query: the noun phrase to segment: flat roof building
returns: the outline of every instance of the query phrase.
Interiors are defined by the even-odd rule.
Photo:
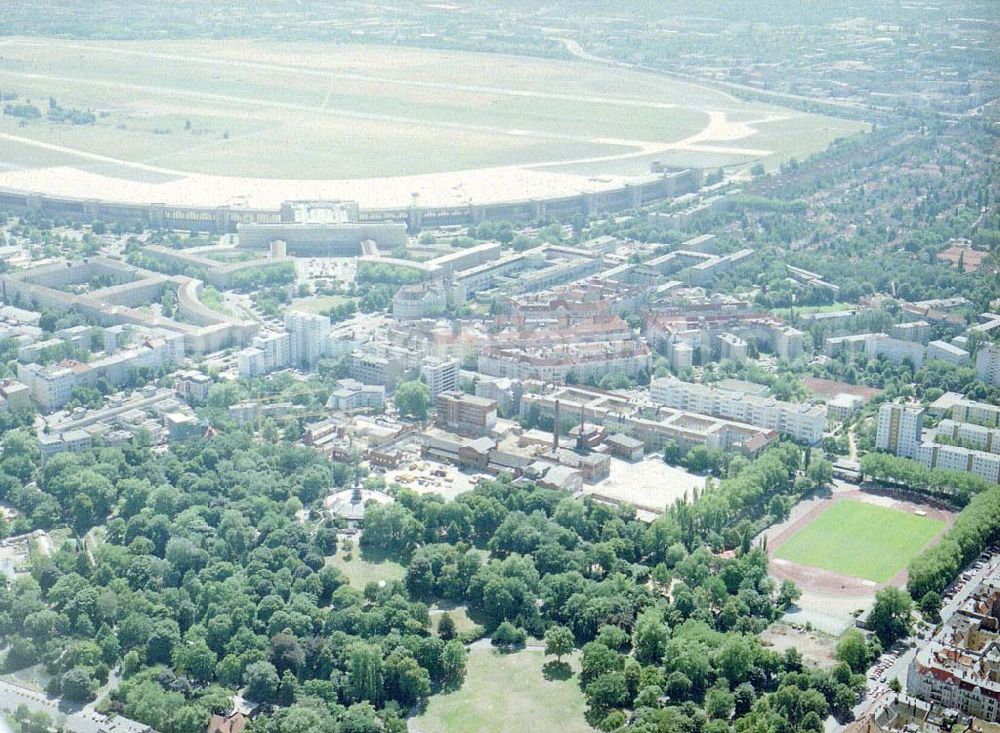
[[[653,401],[671,408],[710,415],[747,423],[776,431],[814,445],[822,439],[827,419],[826,406],[784,402],[771,397],[758,397],[705,385],[682,381],[672,377],[654,379],[650,385],[650,395]]]
[[[436,397],[437,421],[443,428],[467,435],[484,436],[494,429],[497,421],[497,406],[494,400],[479,397],[455,390],[441,393]]]
[[[909,459],[916,458],[917,450],[921,442],[924,410],[920,405],[908,405],[885,402],[879,408],[875,447]]]

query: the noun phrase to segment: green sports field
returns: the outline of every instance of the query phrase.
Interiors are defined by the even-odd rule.
[[[849,500],[836,502],[794,535],[775,552],[776,557],[797,563],[881,583],[888,581],[905,567],[916,554],[945,528],[943,521],[858,501]]]

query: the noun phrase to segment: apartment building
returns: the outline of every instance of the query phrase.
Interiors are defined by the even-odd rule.
[[[253,378],[267,374],[270,370],[265,367],[265,358],[264,353],[261,349],[254,347],[247,347],[239,352],[237,356],[237,367],[238,373],[241,378]]]
[[[907,322],[892,325],[889,331],[889,335],[897,339],[926,344],[930,339],[932,328],[931,324],[923,320]]]
[[[65,452],[77,453],[90,448],[92,444],[91,434],[81,429],[74,429],[52,434],[41,433],[38,437],[41,461],[44,464],[55,455]]]
[[[916,458],[917,450],[921,443],[924,409],[918,405],[907,405],[887,402],[881,405],[879,410],[876,437],[876,448],[890,452],[896,455],[912,459]]]
[[[506,417],[516,414],[519,410],[523,389],[521,381],[501,377],[497,378],[488,376],[470,373],[474,382],[474,388],[476,396],[494,400],[497,404],[499,411]]]
[[[831,337],[827,337],[824,342],[824,353],[826,356],[833,357],[842,353],[855,354],[860,353],[865,351],[867,339],[873,334],[853,334],[843,336]]]
[[[240,351],[237,356],[237,364],[239,376],[245,378],[250,378],[267,374],[275,370],[289,366],[291,362],[291,334],[284,332],[279,333],[266,333],[255,336],[251,346]]]
[[[906,689],[909,694],[931,703],[954,709],[992,723],[1000,722],[1000,596],[1000,578],[995,570],[973,592],[927,644],[918,650],[907,671]]]
[[[748,354],[748,345],[745,340],[734,334],[728,332],[719,335],[716,339],[716,346],[720,360],[732,360],[740,362],[746,361]]]
[[[17,349],[17,361],[24,363],[44,363],[68,356],[73,348],[70,343],[61,338],[52,338],[24,344]]]
[[[445,359],[429,356],[423,359],[420,366],[421,376],[429,388],[431,399],[435,400],[441,393],[453,391],[459,389],[459,377],[460,365],[457,359]]]
[[[842,422],[847,420],[859,411],[864,406],[865,400],[861,396],[845,393],[839,393],[827,401],[828,419],[832,421]]]
[[[568,344],[513,346],[489,346],[480,353],[478,360],[478,370],[487,375],[521,380],[530,379],[548,382],[566,382],[568,376],[579,382],[584,382],[611,374],[621,374],[633,378],[650,367],[650,354],[648,346],[638,339]]]
[[[693,285],[705,285],[713,278],[730,270],[738,264],[747,262],[754,255],[754,249],[744,248],[728,255],[720,256],[714,256],[710,259],[695,264],[685,273]]]
[[[336,387],[331,394],[326,404],[327,409],[342,411],[365,409],[383,409],[385,400],[385,386],[372,384],[367,385],[350,378],[337,380]]]
[[[537,292],[595,274],[602,269],[602,259],[587,251],[566,247],[550,247],[547,253],[547,266],[531,272],[523,273],[516,278],[500,285],[505,294],[515,294]]]
[[[265,375],[275,370],[289,366],[291,362],[291,334],[283,333],[267,333],[256,336],[253,340],[253,345],[240,351],[237,356],[237,364],[239,376],[243,378],[250,378]]]
[[[199,401],[203,401],[207,398],[209,390],[213,382],[212,378],[200,372],[193,370],[184,370],[174,373],[174,390],[180,396],[186,399],[194,399]]]
[[[667,358],[670,360],[670,367],[673,372],[677,373],[686,368],[693,367],[695,347],[684,341],[668,341],[665,349]]]
[[[166,338],[158,336],[151,336],[138,345],[120,350],[87,363],[65,361],[54,365],[18,364],[18,380],[30,387],[32,399],[45,411],[57,409],[71,400],[73,389],[79,385],[93,386],[103,379],[113,386],[121,384],[131,377],[135,369],[157,369],[167,365],[180,363],[184,352],[184,338],[179,334],[168,334]]]
[[[935,434],[938,439],[944,437],[946,442],[950,441],[976,449],[994,453],[1000,453],[1000,428],[990,428],[975,424],[959,422],[951,419],[942,419],[936,429]]]
[[[428,282],[401,287],[395,294],[392,303],[392,315],[398,320],[405,320],[439,316],[446,312],[448,305],[448,294],[443,283],[439,279]]]
[[[523,252],[510,254],[498,259],[473,266],[455,273],[455,279],[470,297],[480,291],[498,288],[508,295],[536,292],[598,273],[603,265],[602,258],[593,251],[581,248],[547,244]]]
[[[495,261],[489,262],[466,269],[456,273],[455,278],[464,288],[467,294],[471,296],[480,291],[487,290],[508,279],[512,276],[545,260],[540,247],[523,252],[510,254]]]
[[[976,369],[977,379],[991,386],[1000,386],[1000,346],[993,343],[988,343],[981,346],[977,353],[976,360]]]
[[[252,346],[263,351],[265,363],[270,370],[286,367],[291,363],[291,334],[284,332],[267,332],[256,335],[252,340]]]
[[[723,305],[709,304],[703,308],[687,306],[682,309],[672,308],[666,311],[651,314],[646,318],[645,333],[650,343],[663,348],[668,358],[672,358],[670,352],[673,344],[687,343],[693,351],[701,350],[704,359],[723,351],[719,339],[727,333],[744,341],[751,339],[762,349],[770,350],[781,358],[794,359],[802,353],[804,348],[804,333],[764,313],[751,311],[737,305]]]
[[[833,333],[841,334],[848,333],[853,329],[864,310],[858,309],[823,311],[811,313],[806,313],[798,315],[798,322],[808,329],[815,325],[829,326]]]
[[[814,445],[822,439],[827,417],[826,406],[784,402],[771,397],[758,397],[706,385],[696,384],[670,377],[654,379],[650,386],[650,397],[655,402],[677,410],[706,414],[746,423],[773,430]]]
[[[926,468],[958,471],[975,474],[989,481],[1000,482],[1000,454],[966,448],[961,446],[927,442],[918,446],[915,457],[918,463]]]
[[[956,421],[972,423],[989,427],[1000,427],[1000,406],[970,400],[962,399],[956,401],[951,407],[951,418]]]
[[[290,336],[289,354],[291,365],[309,368],[314,368],[322,356],[325,343],[330,330],[330,322],[329,317],[321,315],[289,311],[284,315],[284,325]]]
[[[419,372],[422,360],[427,354],[424,342],[413,342],[407,341],[400,343],[385,341],[369,341],[351,352],[348,358],[348,368],[350,377],[366,384],[382,384],[390,391],[410,371]]]
[[[835,294],[839,293],[839,286],[828,282],[819,274],[805,269],[786,264],[786,269],[790,278],[800,283],[826,289],[831,291]]]
[[[868,334],[865,340],[865,352],[869,359],[874,359],[882,357],[895,364],[900,364],[908,360],[916,370],[922,366],[925,356],[925,347],[921,343],[892,338],[885,334]]]
[[[956,365],[961,365],[966,363],[970,360],[971,356],[969,352],[959,347],[940,340],[936,340],[929,343],[925,353],[926,359],[931,360],[941,360]]]

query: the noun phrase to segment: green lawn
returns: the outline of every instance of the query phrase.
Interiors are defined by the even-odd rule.
[[[377,562],[372,562],[361,558],[356,547],[350,561],[345,561],[342,553],[338,552],[335,556],[328,558],[328,563],[342,570],[349,580],[351,584],[360,590],[369,582],[373,582],[400,580],[404,577],[405,569],[402,565],[388,560]]]
[[[332,295],[330,296],[311,296],[306,298],[294,299],[290,305],[290,309],[301,312],[317,314],[348,302],[351,298],[339,295]]]
[[[844,311],[853,309],[857,306],[849,303],[835,303],[819,306],[805,306],[794,308],[795,313],[799,315],[818,313],[827,313]],[[787,318],[791,317],[792,308],[778,308],[772,310],[775,314]]]
[[[449,602],[437,602],[432,605],[429,611],[431,623],[431,631],[436,634],[439,626],[442,615],[447,612],[455,623],[456,632],[461,633],[468,631],[477,625],[469,616],[466,606],[462,605],[456,605]]]
[[[916,554],[944,529],[943,521],[857,501],[841,501],[833,504],[809,524],[791,537],[776,553],[776,557],[798,563],[877,582],[886,582],[903,569]]]
[[[211,286],[206,286],[199,292],[199,299],[202,304],[219,313],[225,315],[232,315],[231,311],[227,308],[222,299],[222,295],[218,290]]]
[[[432,696],[425,711],[414,720],[414,729],[426,733],[573,733],[594,733],[584,719],[585,701],[578,681],[579,664],[577,658],[568,659],[574,674],[567,680],[546,680],[543,672],[544,658],[542,652],[526,650],[510,654],[501,654],[489,648],[476,647],[469,657],[465,682],[460,690]]]

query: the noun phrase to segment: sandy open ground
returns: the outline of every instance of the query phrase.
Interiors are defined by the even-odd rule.
[[[681,468],[668,465],[658,456],[649,456],[640,462],[632,463],[612,457],[609,478],[597,484],[584,486],[584,493],[617,502],[628,503],[640,509],[662,514],[668,506],[686,496],[690,500],[695,489],[702,489],[705,484],[705,477],[689,473]]]
[[[471,491],[484,475],[460,470],[457,466],[420,460],[416,460],[400,468],[387,471],[385,477],[387,483],[396,483],[421,494],[437,493],[449,501],[464,493]]]

